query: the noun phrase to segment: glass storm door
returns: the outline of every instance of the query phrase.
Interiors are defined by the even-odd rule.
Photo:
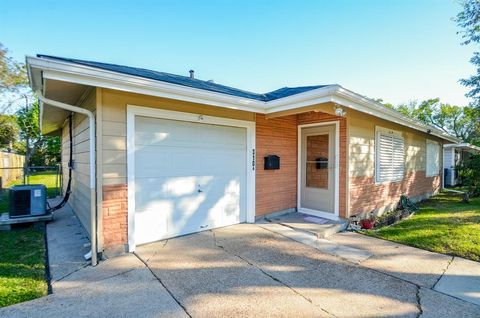
[[[307,211],[328,213],[334,215],[334,206],[335,184],[334,180],[335,176],[335,125],[329,125],[327,126],[322,126],[303,128],[301,130],[301,189],[300,208]]]

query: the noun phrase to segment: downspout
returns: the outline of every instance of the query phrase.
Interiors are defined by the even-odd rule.
[[[88,116],[89,120],[89,139],[90,181],[90,216],[91,248],[91,262],[92,266],[97,266],[97,244],[96,221],[96,191],[95,146],[95,118],[93,113],[86,109],[45,98],[39,90],[36,93],[41,103],[48,104],[52,106]]]

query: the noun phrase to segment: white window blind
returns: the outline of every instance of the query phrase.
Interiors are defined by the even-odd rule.
[[[395,181],[402,180],[404,176],[404,171],[405,167],[404,162],[404,139],[400,136],[395,134],[382,132],[377,132],[376,163],[376,181],[378,182]]]
[[[440,166],[440,148],[438,143],[430,140],[427,140],[426,147],[426,174],[428,177],[435,176],[439,174]]]

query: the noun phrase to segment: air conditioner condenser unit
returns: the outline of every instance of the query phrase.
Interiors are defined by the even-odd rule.
[[[23,217],[44,215],[47,213],[46,188],[44,185],[18,185],[10,188],[9,193],[10,204],[9,213],[10,218],[19,218]]]

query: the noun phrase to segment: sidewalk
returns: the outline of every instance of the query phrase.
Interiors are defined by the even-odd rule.
[[[68,204],[61,209],[55,212],[55,220],[47,224],[47,234],[48,256],[50,268],[51,287],[55,288],[56,283],[71,274],[89,265],[89,261],[85,260],[84,255],[90,250],[89,241],[87,234]]]
[[[366,251],[372,254],[370,258],[360,263],[363,266],[368,267],[411,282],[419,286],[435,290],[442,293],[480,306],[480,263],[462,258],[431,252],[408,246],[351,232],[344,232],[335,235],[330,238],[333,242]]]

